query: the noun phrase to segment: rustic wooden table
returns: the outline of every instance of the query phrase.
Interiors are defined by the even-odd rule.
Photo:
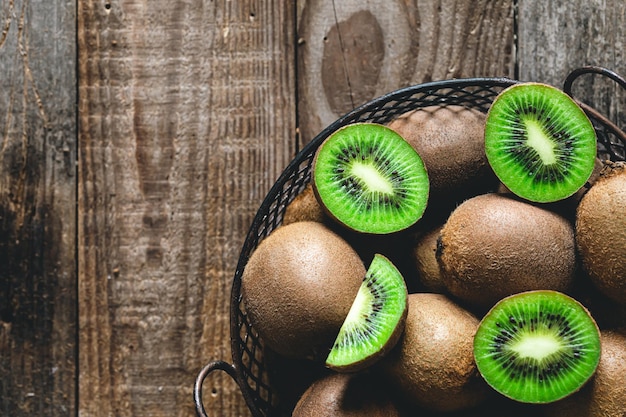
[[[323,127],[358,104],[399,87],[455,77],[502,76],[561,85],[569,70],[592,63],[626,73],[626,4],[621,0],[485,0],[285,1],[263,0],[0,0],[0,320],[0,416],[193,416],[192,389],[196,374],[210,359],[230,359],[228,314],[231,279],[249,223],[266,192],[295,153]],[[626,125],[624,93],[611,83],[590,76],[577,83],[576,94],[622,126]],[[214,416],[249,415],[235,384],[222,374],[205,383],[207,410]]]

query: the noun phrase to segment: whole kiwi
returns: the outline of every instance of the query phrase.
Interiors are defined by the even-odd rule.
[[[297,403],[291,417],[366,417],[399,417],[400,413],[389,392],[368,373],[355,373],[343,374],[333,373],[314,382],[304,393]]]
[[[591,280],[604,295],[626,306],[626,162],[611,162],[607,161],[598,179],[583,197],[578,206],[576,216],[576,240],[584,268],[587,272]]]
[[[434,207],[475,194],[483,192],[494,187],[498,182],[490,167],[485,154],[484,141],[484,132],[486,115],[477,110],[455,105],[446,106],[430,106],[407,112],[390,122],[388,126],[405,138],[421,156],[428,171],[431,184],[429,207]]]
[[[290,357],[322,359],[327,355],[352,304],[367,270],[359,256],[345,240],[319,222],[297,222],[279,227],[263,240],[250,256],[242,274],[241,289],[244,306],[252,324],[268,347],[280,354]]]
[[[468,409],[478,405],[488,397],[490,391],[477,371],[473,356],[473,338],[478,326],[479,320],[469,312],[456,304],[444,295],[431,293],[413,293],[409,295],[409,307],[404,334],[394,349],[380,362],[381,370],[398,392],[410,403],[418,407],[434,411],[450,411]]]
[[[514,293],[537,289],[549,289],[566,292],[575,275],[577,263],[573,224],[557,213],[512,197],[488,192],[466,200],[451,213],[441,232],[437,255],[445,285],[452,295],[481,311],[489,308],[499,300]]]
[[[550,417],[624,417],[626,413],[626,335],[612,331],[601,331],[601,355],[599,364],[594,376],[581,390],[562,400],[551,404],[546,407],[546,415]]]

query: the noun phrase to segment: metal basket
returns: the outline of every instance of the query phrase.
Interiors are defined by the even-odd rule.
[[[458,105],[487,112],[494,98],[505,88],[520,82],[506,78],[469,78],[426,83],[398,90],[375,99],[357,108],[335,121],[308,143],[286,167],[263,201],[251,225],[241,251],[232,286],[230,313],[230,332],[233,364],[220,360],[210,362],[199,372],[194,385],[194,402],[198,417],[207,417],[202,397],[202,385],[207,376],[215,370],[225,371],[238,385],[253,416],[290,416],[294,402],[282,400],[281,392],[273,385],[274,374],[268,365],[268,357],[272,354],[264,349],[263,342],[246,314],[240,293],[242,273],[251,254],[261,241],[280,225],[286,206],[310,182],[312,160],[317,148],[328,136],[341,127],[356,122],[368,122],[387,123],[402,113],[428,106]],[[626,134],[592,107],[579,102],[591,120],[597,132],[599,158],[616,161],[626,159]],[[626,90],[626,80],[612,71],[597,67],[582,67],[569,74],[565,81],[563,90],[571,96],[571,87],[575,79],[584,74],[595,73],[605,75],[618,83]]]

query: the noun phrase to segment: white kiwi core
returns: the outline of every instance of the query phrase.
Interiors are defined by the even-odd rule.
[[[561,344],[553,336],[546,334],[527,334],[515,344],[511,346],[511,349],[518,354],[520,358],[531,358],[540,360],[558,352],[562,349]]]
[[[352,166],[352,173],[358,178],[367,184],[368,188],[373,192],[377,192],[391,194],[394,192],[392,183],[379,173],[377,169],[373,166],[365,163],[355,162]]]
[[[527,138],[527,144],[531,147],[538,153],[544,164],[549,165],[557,162],[557,160],[554,149],[554,143],[546,133],[540,124],[536,120],[527,120],[524,122],[528,133]]]

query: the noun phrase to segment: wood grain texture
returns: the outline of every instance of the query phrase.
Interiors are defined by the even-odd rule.
[[[44,415],[49,416],[74,415],[76,410],[76,301],[75,226],[76,148],[75,5],[72,1],[58,2],[35,2],[27,0],[0,1],[0,188],[0,416]]]
[[[518,46],[519,78],[523,80],[531,80],[543,82],[561,87],[568,73],[576,68],[588,65],[594,65],[608,68],[626,77],[626,3],[622,0],[565,0],[546,2],[540,2],[529,0],[519,0],[519,23]],[[609,79],[596,75],[584,75],[575,82],[573,90],[574,96],[594,107],[618,125],[622,130],[626,130],[626,91]]]
[[[229,329],[230,287],[243,240],[260,202],[295,151],[294,61],[283,59],[293,55],[293,8],[290,1],[191,1],[151,0],[96,2],[81,0],[78,5],[80,158],[79,173],[79,348],[80,370],[79,411],[82,416],[193,416],[192,384],[203,364],[216,359],[230,360]],[[210,415],[244,415],[248,412],[235,384],[222,374],[205,381],[206,403]]]
[[[321,130],[344,113],[373,98],[401,87],[430,81],[473,76],[513,76],[514,67],[513,44],[513,1],[482,0],[473,2],[462,0],[452,1],[430,0],[354,1],[331,2],[322,0],[307,0],[299,3],[298,20],[298,66],[299,124],[303,143],[308,142]]]
[[[625,75],[626,6],[622,0],[559,0],[544,2],[525,0],[337,0],[279,0],[0,0],[0,331],[0,416],[194,416],[192,390],[197,373],[209,360],[230,360],[230,290],[239,252],[252,219],[264,196],[295,152],[337,117],[366,101],[402,86],[457,77],[506,76],[561,85],[569,70],[587,64],[603,65]],[[625,92],[599,76],[586,76],[575,83],[574,93],[626,129]],[[208,415],[245,416],[250,414],[235,383],[224,373],[215,373],[203,383]]]

